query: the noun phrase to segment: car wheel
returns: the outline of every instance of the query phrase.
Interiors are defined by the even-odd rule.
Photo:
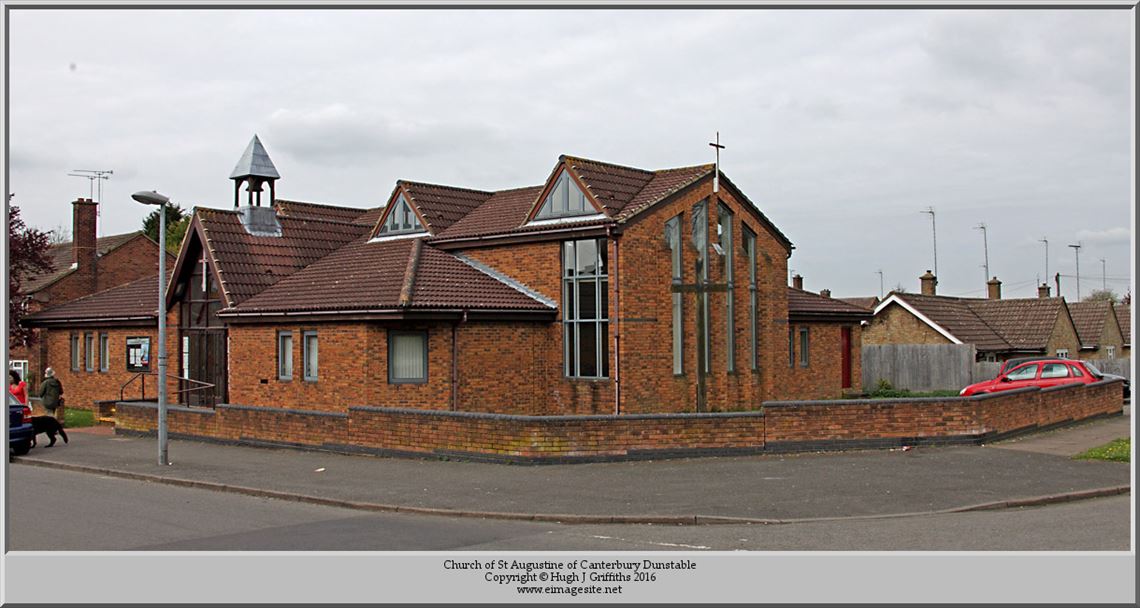
[[[23,456],[28,454],[31,448],[31,444],[30,440],[26,441],[13,444],[10,446],[13,452],[17,456]]]

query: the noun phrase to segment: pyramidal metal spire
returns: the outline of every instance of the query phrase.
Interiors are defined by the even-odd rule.
[[[230,179],[240,179],[253,176],[263,178],[276,179],[281,178],[264,147],[255,133],[230,175]]]

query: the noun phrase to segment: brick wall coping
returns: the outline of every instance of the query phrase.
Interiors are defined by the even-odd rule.
[[[764,417],[763,412],[759,410],[735,412],[671,413],[649,414],[590,415],[571,416],[563,415],[543,416],[500,414],[496,413],[438,410],[429,410],[410,408],[391,408],[368,406],[349,406],[349,410],[381,413],[477,419],[540,423],[557,422],[644,420],[679,419],[733,418],[738,417]]]
[[[306,415],[330,417],[341,418],[348,418],[347,412],[334,412],[288,408],[284,408],[257,406],[250,406],[234,404],[219,404],[215,407],[219,409],[223,409],[244,411],[271,412],[298,415]]]
[[[982,400],[1002,396],[1013,395],[1042,390],[1038,387],[1027,387],[1006,391],[963,397],[958,396],[897,398],[877,399],[835,399],[827,400],[783,401],[763,401],[763,407],[794,407],[840,405],[892,405],[924,403],[934,404],[964,400]]]
[[[173,404],[167,404],[168,411],[174,411],[201,414],[215,414],[214,409],[202,407],[190,407]],[[113,401],[118,406],[127,406],[158,410],[158,404],[153,401]]]

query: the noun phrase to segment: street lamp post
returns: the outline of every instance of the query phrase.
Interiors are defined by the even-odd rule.
[[[158,462],[160,466],[168,465],[167,406],[166,366],[167,362],[166,341],[166,292],[165,261],[166,253],[165,222],[166,208],[169,198],[155,191],[140,191],[132,194],[132,198],[141,204],[159,206],[159,256],[158,285],[158,356]]]

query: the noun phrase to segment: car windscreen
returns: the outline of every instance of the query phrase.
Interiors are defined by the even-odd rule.
[[[1091,362],[1085,361],[1083,363],[1093,376],[1099,378],[1103,378],[1104,374],[1094,365]]]

